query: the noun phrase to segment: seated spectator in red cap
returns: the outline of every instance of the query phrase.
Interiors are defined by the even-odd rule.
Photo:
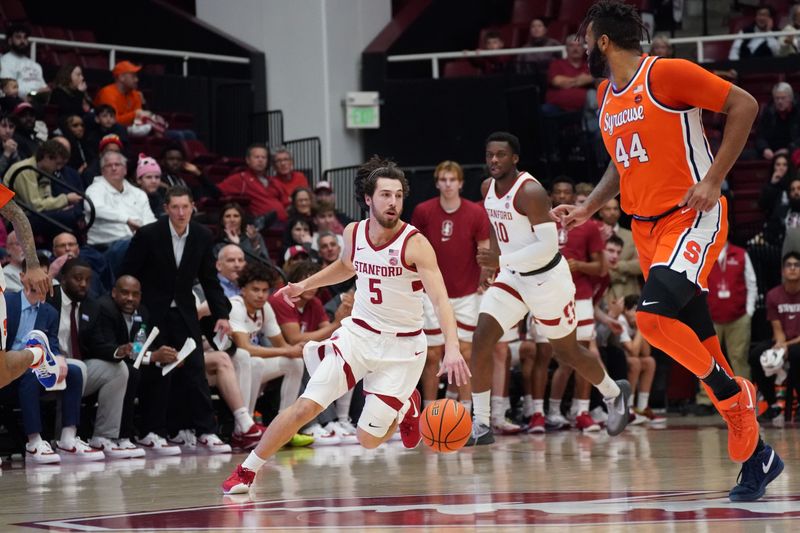
[[[272,218],[276,217],[280,221],[286,221],[288,217],[284,204],[277,197],[274,191],[269,191],[269,179],[266,174],[269,163],[269,151],[265,144],[255,143],[248,146],[245,155],[246,169],[230,175],[217,185],[223,195],[232,196],[243,196],[250,199],[249,212],[256,217],[265,217]],[[263,227],[267,227],[271,224],[264,222]],[[262,224],[256,224],[257,227]]]
[[[16,130],[13,137],[17,144],[17,148],[20,158],[24,159],[33,156],[37,147],[47,139],[47,128],[42,121],[36,121],[36,113],[34,108],[30,103],[22,102],[15,107],[12,113],[12,118],[16,125]]]
[[[0,70],[4,77],[16,79],[19,84],[19,96],[23,98],[51,91],[43,77],[42,68],[37,62],[31,59],[29,37],[30,31],[25,25],[18,23],[11,23],[6,32],[6,38],[8,43],[9,51],[0,58]]]
[[[138,86],[138,72],[143,68],[125,60],[117,63],[112,71],[115,81],[99,90],[94,100],[94,106],[109,105],[115,109],[117,122],[124,126],[132,126],[136,117],[153,114],[143,109],[144,100],[141,92],[137,90]]]
[[[294,163],[292,154],[286,147],[279,147],[274,151],[272,161],[276,174],[269,177],[269,183],[270,193],[274,195],[282,204],[285,208],[289,206],[291,202],[291,196],[296,189],[309,187],[308,179],[303,173],[294,169]]]
[[[286,249],[283,255],[284,263],[282,269],[287,272],[292,269],[291,268],[293,264],[303,261],[306,261],[310,259],[310,255],[307,249],[300,245],[293,245]]]

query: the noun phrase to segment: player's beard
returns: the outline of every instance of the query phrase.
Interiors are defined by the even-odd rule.
[[[375,213],[374,216],[377,222],[383,227],[387,229],[393,229],[400,221],[400,214],[398,211],[396,220],[390,220],[382,216],[381,214]]]
[[[606,58],[600,51],[596,44],[589,53],[588,60],[589,69],[592,76],[597,79],[608,77],[608,64]]]

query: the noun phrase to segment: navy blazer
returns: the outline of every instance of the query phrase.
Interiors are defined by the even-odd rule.
[[[47,335],[49,344],[52,352],[56,355],[61,355],[58,339],[59,313],[49,304],[42,302],[39,306],[34,326],[37,329],[42,331]],[[7,330],[6,351],[10,350],[18,331],[20,323],[21,309],[21,300],[22,296],[21,292],[12,291],[4,293],[7,311]]]

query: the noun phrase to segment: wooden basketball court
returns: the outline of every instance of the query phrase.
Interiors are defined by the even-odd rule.
[[[739,468],[726,459],[726,432],[718,418],[670,418],[668,429],[630,428],[618,437],[569,431],[533,436],[499,437],[496,445],[441,455],[422,448],[407,450],[396,440],[372,452],[356,445],[284,450],[261,471],[249,497],[223,497],[218,486],[243,456],[186,455],[178,457],[25,467],[21,461],[3,463],[0,480],[0,531],[214,531],[334,529],[375,530],[503,530],[541,527],[550,531],[569,527],[571,531],[723,531],[727,533],[800,531],[800,433],[796,426],[762,431],[786,463],[785,471],[769,488],[765,499],[751,503],[731,503],[726,492],[734,485]]]

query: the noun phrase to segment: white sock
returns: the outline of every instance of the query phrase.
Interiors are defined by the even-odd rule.
[[[504,418],[505,409],[503,407],[503,398],[498,396],[491,396],[491,420],[494,422],[501,422]]]
[[[351,389],[343,395],[343,396],[336,400],[336,407],[337,419],[342,420],[348,420],[350,419],[349,415],[351,402],[353,393],[353,390]]]
[[[529,394],[523,396],[523,415],[526,417],[530,417],[534,413],[532,396]]]
[[[458,393],[457,391],[453,391],[447,390],[445,396],[446,399],[451,399],[456,400],[458,397]]]
[[[643,410],[647,408],[649,403],[649,397],[650,393],[639,392],[637,404],[637,408],[640,410]]]
[[[605,399],[614,398],[618,396],[621,392],[619,387],[613,379],[606,373],[604,377],[600,384],[596,385],[596,387]]]
[[[468,416],[471,416],[472,412],[472,401],[470,400],[462,400],[460,403],[465,409]]]
[[[590,400],[586,399],[579,399],[575,401],[577,412],[578,414],[586,412],[588,412],[590,403]]]
[[[34,434],[32,434],[28,436],[28,442],[32,447],[38,445],[41,441],[41,435],[38,433]]]
[[[67,447],[73,443],[76,437],[76,427],[74,426],[63,427],[61,434],[60,442],[63,446]]]
[[[510,410],[511,406],[510,397],[505,396],[504,398],[503,396],[503,405],[504,413]]]
[[[255,451],[251,451],[251,452],[242,464],[243,468],[256,472],[265,464],[266,460],[261,458],[257,455]]]
[[[561,399],[550,398],[549,405],[549,414],[552,416],[561,415],[561,408],[560,410],[561,403]]]
[[[238,433],[245,433],[253,426],[254,422],[248,411],[247,407],[242,406],[233,412],[235,420],[235,431]]]
[[[532,401],[532,414],[537,413],[544,414],[544,400],[542,399],[535,399],[533,400]]]
[[[490,424],[491,409],[490,404],[491,391],[489,390],[480,393],[474,392],[472,394],[474,417],[476,421],[484,425],[489,426]]]
[[[34,346],[25,348],[33,354],[33,361],[31,365],[30,364],[31,368],[38,366],[44,359],[44,350],[39,347]]]

